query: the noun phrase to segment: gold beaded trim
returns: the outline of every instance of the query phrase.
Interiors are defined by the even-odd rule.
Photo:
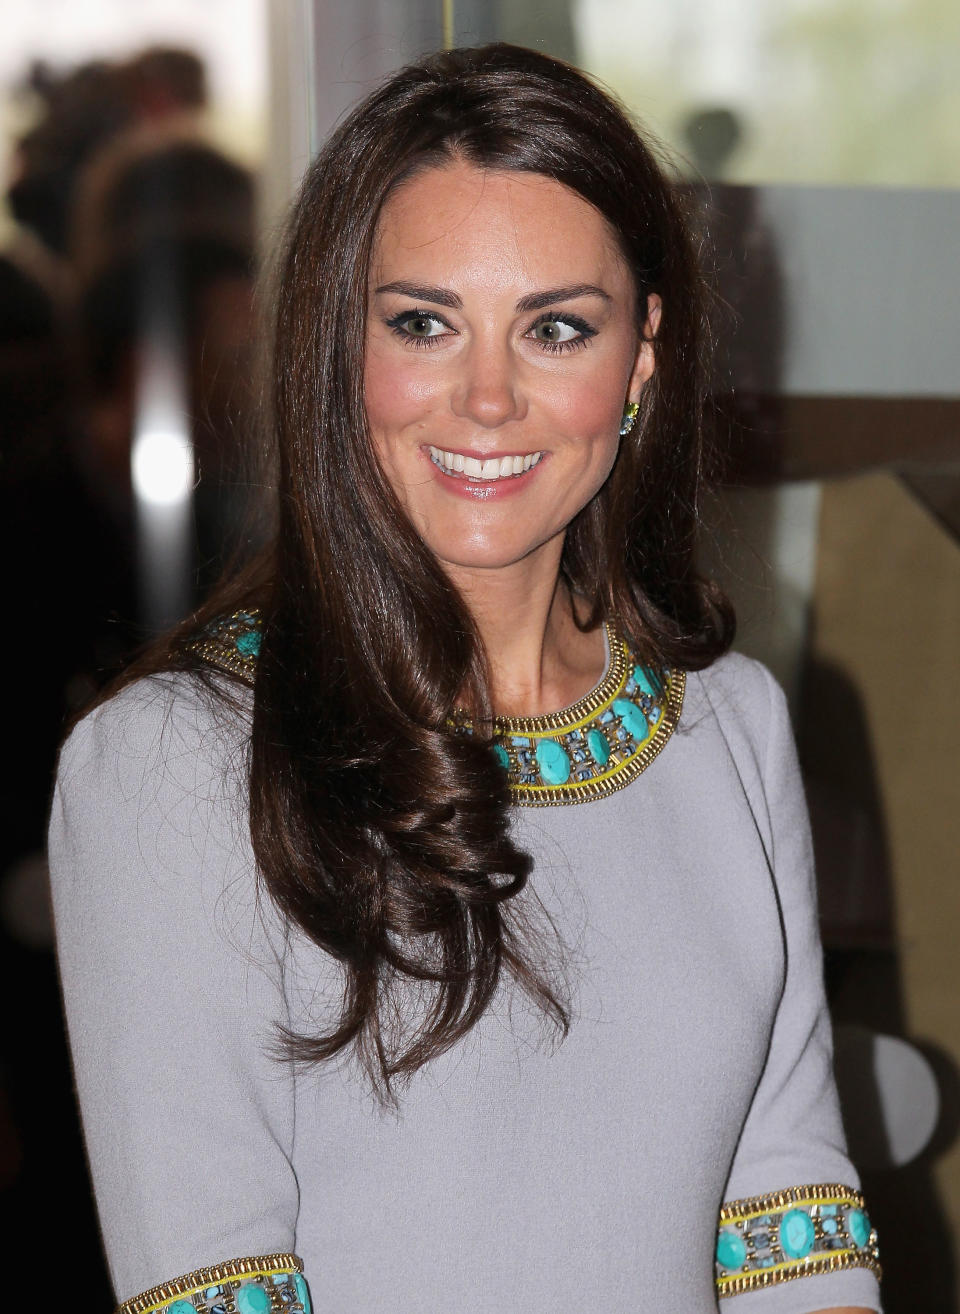
[[[210,1267],[199,1269],[157,1286],[127,1300],[117,1307],[115,1314],[150,1314],[176,1299],[185,1299],[207,1288],[238,1278],[262,1277],[285,1273],[303,1274],[303,1262],[293,1253],[277,1253],[266,1255],[233,1259]]]
[[[534,717],[496,717],[493,724],[494,739],[507,776],[512,801],[518,805],[535,807],[563,805],[600,799],[627,787],[659,755],[679,722],[686,684],[683,671],[649,672],[657,687],[647,686],[642,698],[631,681],[636,659],[629,645],[608,621],[605,625],[609,655],[608,669],[599,684],[575,703],[557,712]],[[185,650],[212,666],[254,685],[262,628],[261,611],[251,607],[218,620],[184,645]],[[578,764],[571,759],[571,778],[562,784],[537,783],[539,769],[523,763],[524,754],[512,741],[516,738],[556,740],[571,755],[583,750],[586,738],[598,730],[606,741],[603,767],[583,757]],[[611,711],[614,701],[624,697],[642,706],[650,728],[641,740],[626,736]],[[473,733],[473,724],[463,711],[455,711],[448,724],[457,732]],[[602,715],[607,724],[607,734],[598,720]]]
[[[502,756],[513,803],[527,807],[559,806],[603,798],[629,785],[659,755],[679,722],[684,698],[686,679],[683,670],[658,671],[659,688],[656,696],[643,703],[651,720],[650,731],[639,743],[629,735],[622,741],[606,737],[610,757],[601,769],[584,754],[582,763],[572,763],[571,778],[562,784],[539,783],[533,778],[540,773],[531,760],[536,739],[556,739],[568,754],[585,749],[585,733],[602,728],[598,718],[605,716],[615,736],[620,722],[611,718],[611,708],[618,698],[637,699],[638,695],[631,681],[637,660],[629,645],[609,622],[604,622],[610,657],[608,670],[599,684],[579,701],[558,712],[536,717],[518,718],[494,717],[493,736],[497,752]],[[459,731],[473,733],[473,724],[462,712],[454,714],[453,724]],[[577,772],[590,768],[588,778],[577,778]],[[517,745],[515,739],[531,741],[529,745]]]
[[[802,1258],[787,1257],[767,1267],[755,1267],[717,1277],[716,1283],[718,1298],[751,1292],[796,1279],[863,1267],[880,1279],[882,1273],[876,1232],[872,1228],[864,1246],[853,1244],[825,1252],[812,1253]],[[745,1225],[769,1215],[783,1214],[793,1208],[811,1208],[817,1216],[824,1206],[865,1211],[865,1202],[862,1194],[843,1184],[816,1184],[788,1188],[768,1195],[745,1198],[724,1204],[719,1213],[719,1227],[732,1225],[742,1231]],[[772,1218],[768,1230],[772,1234],[776,1229]],[[818,1229],[823,1225],[818,1221],[814,1226]]]
[[[766,1195],[746,1198],[726,1203],[720,1210],[719,1219],[721,1223],[744,1221],[769,1213],[782,1211],[791,1207],[815,1204],[833,1204],[850,1203],[861,1209],[865,1207],[864,1196],[846,1185],[838,1184],[818,1184],[793,1187]]]
[[[773,1286],[787,1281],[857,1268],[864,1268],[874,1273],[879,1281],[882,1274],[879,1260],[869,1252],[863,1251],[845,1250],[780,1265],[717,1281],[717,1294],[720,1299]]]
[[[184,650],[198,657],[208,664],[237,676],[252,686],[255,681],[262,621],[259,609],[235,611],[231,616],[220,619],[195,638],[188,640],[184,645]]]
[[[683,704],[686,680],[685,672],[672,670],[664,675],[664,700],[655,730],[639,749],[617,761],[611,756],[610,764],[602,773],[589,780],[569,782],[560,786],[525,784],[511,779],[509,785],[512,801],[520,806],[533,807],[564,805],[603,798],[624,788],[640,775],[662,751],[678,724]]]
[[[579,728],[589,721],[621,692],[626,681],[629,649],[610,624],[604,622],[609,652],[609,669],[599,684],[575,703],[557,712],[534,717],[494,717],[495,735],[520,735],[536,737]]]

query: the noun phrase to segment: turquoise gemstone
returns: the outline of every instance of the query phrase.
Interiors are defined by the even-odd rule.
[[[635,704],[626,699],[620,698],[613,701],[613,711],[619,717],[624,728],[637,742],[642,742],[647,736],[649,732],[649,726],[645,716],[640,708]]]
[[[598,729],[590,729],[587,733],[587,744],[590,752],[596,763],[602,767],[606,765],[610,756],[610,748],[604,735]]]
[[[255,630],[241,635],[236,640],[235,645],[237,649],[241,654],[246,655],[258,656],[261,648],[261,634]]]
[[[297,1297],[303,1308],[304,1314],[312,1314],[312,1308],[307,1286],[306,1282],[300,1274],[294,1275],[294,1281]]]
[[[784,1254],[793,1259],[804,1258],[812,1250],[815,1239],[814,1223],[805,1211],[799,1208],[787,1211],[784,1215],[779,1228],[780,1243]]]
[[[177,1300],[163,1310],[163,1314],[197,1314],[196,1307],[191,1301],[185,1300]]]
[[[633,678],[640,691],[652,697],[656,697],[658,693],[657,687],[654,683],[650,672],[638,665],[633,668]]]
[[[239,1314],[269,1314],[270,1308],[270,1298],[262,1286],[250,1284],[242,1287],[236,1294],[236,1303]]]
[[[562,747],[555,740],[547,739],[537,740],[536,751],[536,756],[542,779],[546,784],[558,786],[566,783],[570,775],[570,761]]]
[[[867,1215],[859,1209],[853,1209],[847,1213],[847,1231],[859,1249],[866,1246],[870,1238],[871,1226]]]
[[[508,770],[510,766],[510,758],[505,748],[500,744],[495,744],[493,748],[494,754],[498,763],[504,770]]]
[[[719,1264],[727,1270],[735,1270],[741,1268],[746,1261],[747,1253],[746,1243],[741,1235],[733,1228],[726,1228],[719,1231],[716,1250],[716,1257]]]

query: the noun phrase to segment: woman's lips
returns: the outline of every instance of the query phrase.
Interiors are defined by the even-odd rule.
[[[448,473],[488,481],[519,476],[538,463],[544,454],[541,450],[523,453],[504,453],[481,455],[461,451],[442,449],[432,445],[427,448],[431,461],[440,469]]]
[[[517,492],[529,485],[546,454],[541,450],[531,452],[487,454],[442,449],[430,444],[422,449],[432,467],[432,472],[436,480],[451,493],[474,500],[499,499]]]

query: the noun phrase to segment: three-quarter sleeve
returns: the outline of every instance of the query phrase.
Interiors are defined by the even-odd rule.
[[[717,1285],[723,1314],[797,1314],[848,1306],[880,1310],[876,1239],[846,1149],[832,1067],[832,1040],[824,990],[812,850],[806,806],[785,698],[771,677],[764,672],[768,711],[768,733],[763,770],[763,815],[757,820],[765,838],[781,918],[785,956],[784,981],[764,1067],[736,1151],[719,1222],[717,1253]]]
[[[105,1249],[118,1299],[128,1300],[155,1287],[143,1308],[190,1309],[190,1278],[220,1287],[239,1309],[257,1310],[269,1284],[284,1284],[295,1310],[299,1278],[293,1252],[299,1191],[291,1163],[294,1098],[292,1069],[271,1051],[275,1024],[286,1021],[282,973],[283,931],[258,893],[246,822],[244,721],[186,675],[140,681],[96,710],[73,731],[61,755],[50,826],[49,855],[60,967],[76,1084]]]

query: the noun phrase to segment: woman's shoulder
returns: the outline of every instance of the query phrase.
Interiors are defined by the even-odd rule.
[[[789,711],[783,690],[764,663],[737,652],[729,652],[705,669],[688,674],[685,713],[686,726],[691,729],[704,722],[718,726],[728,746],[738,759],[747,753],[763,767],[775,745],[786,742],[792,747]]]
[[[261,898],[250,840],[248,813],[250,691],[229,686],[224,678],[184,670],[163,671],[132,680],[81,718],[62,747],[51,809],[47,849],[60,951],[73,963],[87,954],[81,943],[103,922],[124,942],[128,964],[132,946],[155,967],[158,982],[188,950],[192,965],[224,961],[224,949],[272,971],[282,955],[285,929],[269,900]]]
[[[702,689],[705,695],[718,705],[727,704],[741,712],[757,716],[769,712],[771,702],[779,702],[783,696],[781,687],[771,672],[762,662],[737,651],[729,651],[703,670],[693,673],[693,679]]]
[[[249,738],[253,688],[263,622],[259,609],[249,608],[218,616],[194,631],[180,632],[170,644],[170,668],[158,661],[157,670],[129,680],[77,722],[61,753],[68,754],[88,745],[137,757],[158,744],[188,743],[193,751],[206,749],[220,752]]]
[[[252,711],[252,693],[246,687],[217,674],[201,670],[168,670],[149,674],[131,681],[93,708],[76,723],[61,749],[57,780],[63,786],[81,776],[99,780],[101,788],[109,782],[130,788],[150,780],[193,789],[205,778],[223,778],[246,766]]]
[[[777,835],[806,836],[807,824],[802,780],[786,697],[778,682],[762,662],[731,652],[701,672],[688,674],[687,695],[678,732],[687,736],[684,766],[718,811],[718,826],[724,825],[732,801],[744,796],[770,861],[785,850]],[[787,880],[793,871],[804,877],[810,866],[805,851],[799,860],[780,863],[778,880]]]

